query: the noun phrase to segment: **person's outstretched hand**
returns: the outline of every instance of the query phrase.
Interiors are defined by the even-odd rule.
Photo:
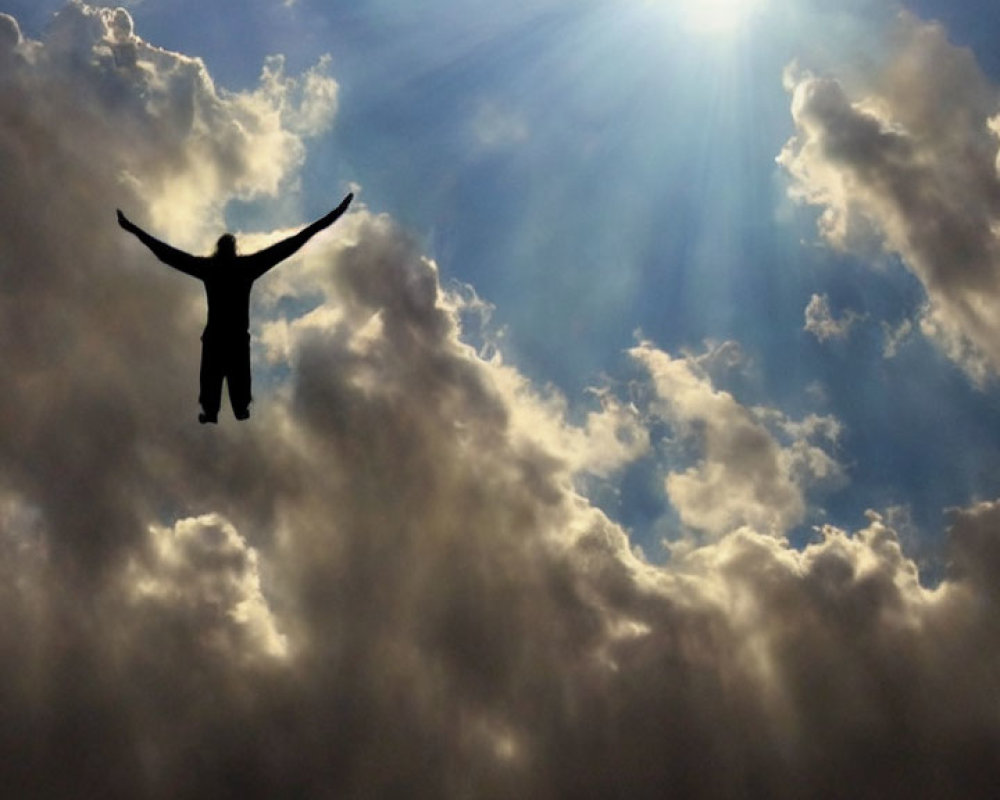
[[[326,225],[330,224],[340,217],[347,209],[353,198],[353,193],[348,193],[341,203],[333,210],[326,215],[322,220]]]

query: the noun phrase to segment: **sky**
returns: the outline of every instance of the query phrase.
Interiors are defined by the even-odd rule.
[[[241,4],[140,0],[115,7],[46,0],[0,1],[0,431],[0,786],[22,798],[379,797],[991,797],[1000,771],[1000,382],[1000,10],[988,2],[759,0],[428,0],[418,6],[379,0],[247,0]],[[250,421],[197,424],[197,382],[205,293],[193,278],[169,270],[115,224],[116,208],[173,245],[206,254],[227,229],[250,252],[322,216],[352,191],[351,210],[254,287],[251,314],[255,398]]]

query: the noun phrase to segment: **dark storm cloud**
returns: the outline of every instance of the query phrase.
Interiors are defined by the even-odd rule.
[[[633,556],[626,534],[573,489],[578,471],[609,475],[648,446],[636,409],[605,394],[582,428],[565,421],[562,405],[498,360],[485,360],[460,340],[467,295],[442,289],[435,266],[391,219],[356,209],[258,288],[260,348],[287,376],[260,391],[252,422],[206,431],[193,423],[198,290],[133,248],[114,226],[113,205],[130,205],[173,233],[189,215],[173,209],[188,197],[185,167],[212,175],[201,210],[221,209],[228,197],[277,185],[253,154],[298,136],[260,95],[221,95],[197,62],[147,47],[123,14],[71,5],[43,44],[6,35],[14,66],[1,73],[0,339],[7,359],[0,392],[0,785],[16,797],[783,797],[990,796],[996,781],[998,627],[991,603],[1000,568],[993,536],[999,514],[990,503],[954,513],[954,572],[934,592],[922,587],[892,528],[877,514],[855,535],[827,527],[805,551],[791,550],[782,534],[801,517],[807,487],[835,464],[816,443],[836,437],[833,419],[789,420],[774,410],[747,408],[714,387],[694,357],[673,357],[646,343],[632,353],[650,372],[650,407],[701,453],[665,490],[713,540],[657,568]],[[249,108],[262,109],[256,139],[226,138]],[[148,129],[161,149],[134,135]]]

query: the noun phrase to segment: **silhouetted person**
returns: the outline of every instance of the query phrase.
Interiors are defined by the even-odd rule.
[[[251,255],[238,255],[235,237],[227,232],[218,239],[215,253],[206,257],[193,256],[156,239],[133,223],[118,209],[117,214],[120,226],[136,236],[164,263],[204,282],[208,304],[207,323],[202,336],[202,355],[200,373],[200,423],[217,423],[224,377],[227,381],[230,400],[235,417],[240,420],[248,419],[251,394],[249,335],[249,301],[252,284],[256,279],[301,248],[312,236],[332,224],[345,212],[354,196],[349,193],[337,208],[296,234]]]

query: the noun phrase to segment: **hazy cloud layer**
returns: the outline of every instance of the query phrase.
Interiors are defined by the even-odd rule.
[[[970,51],[950,45],[943,29],[903,13],[898,20],[882,70],[866,82],[854,81],[849,87],[833,77],[818,77],[793,67],[785,78],[792,94],[792,114],[798,131],[777,159],[793,177],[793,194],[823,208],[819,231],[828,242],[839,248],[871,253],[873,243],[899,255],[924,286],[929,300],[919,319],[922,331],[933,339],[977,381],[982,382],[1000,368],[1000,319],[995,312],[1000,295],[1000,179],[997,172],[1000,96],[977,66]]]
[[[316,128],[309,102],[332,104],[331,84],[277,78],[273,61],[256,93],[232,96],[214,88],[201,63],[142,43],[126,14],[68,5],[42,43],[24,41],[9,18],[0,19],[0,165],[0,337],[7,360],[0,388],[0,785],[16,797],[782,797],[991,796],[1000,736],[997,660],[998,506],[987,502],[953,515],[954,569],[934,592],[923,588],[891,525],[876,513],[856,534],[825,527],[806,550],[791,550],[782,534],[804,517],[808,488],[839,469],[830,453],[839,428],[832,418],[790,419],[777,410],[749,408],[713,385],[694,356],[671,356],[647,342],[632,352],[648,374],[648,407],[689,450],[689,466],[665,465],[667,494],[681,515],[710,541],[657,568],[633,557],[626,534],[573,489],[581,470],[608,476],[650,448],[647,413],[603,391],[581,425],[567,421],[564,403],[461,342],[460,318],[474,300],[441,288],[435,266],[392,220],[358,207],[257,288],[258,397],[252,422],[206,430],[194,422],[201,289],[137,248],[114,224],[114,205],[130,207],[160,233],[181,237],[183,224],[205,214],[188,239],[204,242],[228,198],[280,187],[304,156],[300,136]],[[183,208],[201,174],[203,195]]]

